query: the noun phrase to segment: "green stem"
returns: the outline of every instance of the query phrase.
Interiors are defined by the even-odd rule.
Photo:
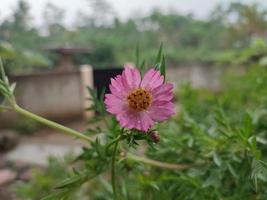
[[[12,108],[8,106],[6,106],[0,105],[0,109],[7,110],[5,111],[9,110],[8,111],[12,110]]]
[[[50,120],[48,120],[44,118],[30,112],[22,108],[16,104],[14,106],[14,111],[20,114],[33,120],[43,124],[60,131],[66,134],[71,135],[80,139],[81,139],[85,140],[89,142],[93,142],[93,140],[85,135],[79,132],[72,129],[59,124]]]
[[[175,170],[181,170],[186,169],[190,167],[190,165],[182,164],[180,164],[168,163],[155,160],[144,157],[142,157],[129,153],[127,153],[127,158],[131,160],[142,162],[146,164],[148,164],[152,166],[163,168]]]
[[[116,140],[115,145],[113,150],[112,161],[111,177],[112,185],[113,192],[114,198],[116,200],[118,199],[117,191],[116,186],[116,172],[115,168],[116,156],[118,145],[120,140]]]
[[[117,137],[108,144],[106,148],[106,151],[108,151],[111,146],[124,138],[122,137],[124,136],[120,135]]]
[[[51,121],[39,116],[32,113],[22,108],[16,104],[15,103],[14,107],[14,111],[20,114],[33,120],[43,124],[60,131],[66,134],[71,135],[80,139],[84,140],[88,142],[93,142],[93,140],[85,135],[79,132],[72,129],[59,124],[55,122]],[[186,169],[190,167],[190,165],[180,164],[176,164],[163,162],[151,159],[145,157],[141,157],[130,153],[127,153],[127,158],[131,160],[142,162],[149,165],[168,169],[179,170]],[[117,197],[115,179],[115,168],[116,154],[118,146],[119,141],[123,139],[123,138],[122,134],[115,139],[108,145],[108,149],[111,145],[115,144],[113,153],[112,158],[112,186],[113,188],[114,196]]]
[[[6,77],[3,65],[3,61],[2,60],[0,56],[0,70],[1,76],[4,82],[5,77]]]

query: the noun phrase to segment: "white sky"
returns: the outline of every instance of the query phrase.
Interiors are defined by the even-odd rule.
[[[143,15],[147,13],[151,10],[156,7],[166,10],[170,9],[172,10],[176,10],[183,13],[193,13],[197,17],[203,18],[207,16],[210,10],[218,3],[223,3],[231,1],[229,0],[106,0],[111,4],[118,16],[124,19],[128,18],[128,17],[138,13],[138,15]],[[31,10],[31,14],[33,18],[35,23],[39,25],[42,23],[42,15],[44,6],[47,2],[51,2],[56,5],[66,10],[66,24],[72,24],[76,15],[79,10],[85,12],[89,10],[89,6],[87,0],[25,0],[30,4]],[[0,0],[0,20],[9,15],[15,7],[18,0]],[[235,0],[233,1],[252,2],[257,2],[263,5],[267,6],[267,0]]]

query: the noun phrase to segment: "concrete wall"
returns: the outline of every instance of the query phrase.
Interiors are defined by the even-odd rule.
[[[93,113],[84,112],[84,109],[90,107],[90,102],[87,100],[88,94],[86,86],[93,86],[93,72],[91,67],[86,65],[81,67],[81,69],[77,71],[56,72],[56,71],[38,74],[26,75],[18,76],[11,78],[11,81],[17,83],[17,87],[15,91],[16,98],[19,105],[39,115],[52,119],[61,120],[78,117],[80,116],[91,117]],[[169,66],[167,70],[167,79],[175,84],[177,89],[181,83],[185,81],[190,81],[193,87],[200,87],[217,90],[221,87],[220,82],[222,75],[227,71],[242,73],[245,69],[241,67],[218,67],[209,65],[193,64],[183,64],[173,67]],[[15,116],[11,113],[5,113],[0,116],[0,126],[13,120],[14,122]]]
[[[215,89],[219,88],[220,77],[223,73],[223,68],[205,65],[193,64],[188,65],[184,64],[186,65],[180,65],[173,67],[168,67],[167,74],[167,76],[168,80],[172,82],[178,87],[182,82],[187,81],[191,83],[193,87],[202,87],[206,88]]]
[[[202,88],[206,88],[214,90],[216,90],[220,89],[221,85],[221,80],[224,74],[227,73],[244,73],[245,69],[245,68],[241,66],[237,67],[227,66],[214,66],[210,65],[192,64],[182,64],[174,67],[168,66],[167,75],[167,79],[175,84],[175,85],[177,89],[182,82],[187,81],[191,83],[193,87]]]
[[[90,105],[86,102],[86,98],[88,98],[88,94],[86,89],[86,85],[92,87],[93,85],[92,68],[89,66],[83,66],[80,70],[76,71],[56,72],[55,71],[37,74],[15,76],[10,78],[12,82],[16,82],[17,86],[15,90],[15,94],[17,101],[18,105],[36,114],[52,119],[56,119],[62,120],[70,118],[80,117],[84,115],[84,109]],[[5,113],[0,116],[0,121],[3,123],[12,121],[15,117],[14,114],[9,113]]]

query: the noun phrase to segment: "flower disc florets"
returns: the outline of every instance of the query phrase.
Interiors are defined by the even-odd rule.
[[[145,110],[151,105],[152,99],[152,95],[147,91],[141,88],[139,88],[130,93],[127,97],[129,107],[136,111],[141,111]]]

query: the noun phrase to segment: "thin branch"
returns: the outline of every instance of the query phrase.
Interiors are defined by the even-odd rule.
[[[115,143],[112,156],[112,160],[111,177],[112,186],[114,198],[116,200],[118,199],[118,197],[116,183],[116,165],[115,167],[116,161],[116,154],[118,149],[118,145],[120,140],[116,140]]]
[[[144,157],[135,155],[131,153],[127,153],[126,158],[127,159],[135,161],[144,162],[142,163],[148,164],[152,166],[168,169],[177,170],[182,170],[190,168],[192,166],[185,164],[176,164],[172,163],[164,162],[159,161]]]
[[[8,106],[0,105],[0,109],[12,111],[13,109],[12,108]]]
[[[108,151],[110,147],[114,144],[115,144],[121,140],[123,139],[123,135],[120,135],[117,137],[109,143],[106,147],[106,151]]]
[[[34,120],[38,122],[60,131],[69,135],[71,135],[80,139],[82,139],[88,142],[93,142],[93,140],[87,136],[77,131],[52,121],[39,116],[32,113],[24,109],[17,105],[14,106],[14,111],[15,111],[20,114],[24,116]]]
[[[69,135],[71,135],[88,142],[93,142],[93,140],[89,137],[79,132],[72,129],[59,124],[55,122],[51,121],[39,116],[32,113],[22,108],[17,105],[14,106],[14,111],[24,116],[46,125]],[[181,170],[186,169],[191,167],[190,165],[184,164],[178,164],[163,162],[144,157],[135,155],[131,153],[127,153],[126,159],[137,161],[157,167],[168,169],[177,170]],[[121,137],[118,137],[111,143],[115,142],[116,145],[119,141],[120,141]]]
[[[2,60],[0,56],[0,71],[3,82],[4,81],[6,76],[5,77],[5,73]]]

